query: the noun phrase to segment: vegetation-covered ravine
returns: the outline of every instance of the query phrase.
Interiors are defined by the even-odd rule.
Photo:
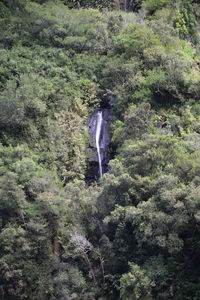
[[[0,299],[5,300],[156,300],[200,300],[200,294],[200,30],[200,1],[184,0],[101,0],[94,1],[78,0],[0,0]],[[98,168],[98,164],[91,164],[88,122],[91,115],[102,107],[109,108],[108,134],[106,161],[107,166],[103,170],[103,176],[99,179],[93,168]]]

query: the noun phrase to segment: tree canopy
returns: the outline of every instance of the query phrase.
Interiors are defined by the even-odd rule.
[[[198,1],[180,0],[175,1],[157,0],[112,1],[102,0],[95,1],[49,0],[26,1],[22,0],[3,0],[0,4],[0,298],[7,300],[130,299],[141,300],[200,300],[200,294],[200,123],[200,75],[199,28],[200,8]],[[107,171],[100,180],[86,181],[90,162],[88,155],[89,137],[87,126],[89,115],[104,105],[110,108],[108,127],[110,139],[108,150],[109,162]],[[109,102],[109,93],[113,101]]]

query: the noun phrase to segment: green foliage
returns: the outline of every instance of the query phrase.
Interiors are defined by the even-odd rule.
[[[194,2],[181,0],[176,2],[160,0],[134,1],[42,1],[5,1],[0,3],[0,161],[0,299],[10,300],[121,299],[187,300],[200,298],[199,279],[199,258],[200,244],[199,233],[200,211],[200,120],[199,89],[200,85],[197,22],[195,18],[198,13]],[[87,182],[88,150],[88,138],[87,124],[89,114],[110,103],[110,116],[108,127],[110,137],[108,170],[98,182]],[[140,9],[139,13],[129,13]]]
[[[145,3],[146,8],[150,14],[153,14],[155,11],[160,9],[169,4],[172,1],[162,0],[146,0]]]
[[[10,17],[10,12],[8,8],[1,2],[0,5],[0,18],[2,19],[6,19]]]
[[[192,42],[196,44],[197,42],[198,44],[198,38],[199,40],[197,29],[197,23],[194,14],[193,8],[191,2],[189,1],[182,0],[181,3],[181,9],[179,10],[174,18],[174,25],[177,30],[178,31],[180,36],[184,38],[185,37],[191,37]]]
[[[0,126],[7,129],[7,130],[19,127],[23,127],[25,124],[25,119],[29,117],[36,118],[42,114],[44,114],[46,109],[46,104],[44,100],[46,100],[49,93],[47,84],[44,79],[39,77],[34,74],[31,74],[27,76],[21,76],[18,81],[16,80],[9,80],[5,89],[0,96],[0,106],[1,110],[0,119]],[[40,85],[40,84],[42,84],[42,89]]]
[[[12,217],[23,217],[23,209],[25,209],[25,203],[26,205],[24,190],[23,192],[22,186],[18,185],[17,186],[17,182],[15,174],[11,173],[9,173],[3,176],[1,176],[1,183],[0,196],[1,202],[0,206],[1,218],[1,223],[3,227],[7,221]]]
[[[120,54],[124,53],[125,57],[129,58],[133,56],[142,56],[143,52],[147,49],[160,43],[159,42],[159,41],[154,33],[148,28],[144,28],[135,24],[130,26],[123,32],[119,35],[117,36],[115,46],[115,52],[120,53]]]
[[[130,272],[123,275],[120,280],[120,299],[132,299],[137,300],[141,299],[151,300],[152,298],[151,291],[151,287],[154,285],[149,278],[145,274],[143,270],[141,270],[139,266],[135,264],[131,263],[129,264],[130,270]]]
[[[129,1],[121,0],[110,0],[112,1],[105,0],[101,0],[93,1],[95,0],[89,1],[83,0],[77,1],[79,0],[62,0],[63,2],[64,3],[71,8],[78,8],[85,7],[83,8],[94,7],[100,9],[118,9],[120,8],[126,11],[133,11],[137,10],[141,7],[142,1],[143,0],[133,0],[135,1],[127,0]]]

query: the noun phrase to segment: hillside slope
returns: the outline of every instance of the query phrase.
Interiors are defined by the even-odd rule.
[[[197,1],[182,0],[172,1],[161,0],[111,1],[102,0],[94,1],[44,1],[2,0],[0,4],[0,249],[0,299],[7,300],[129,299],[144,300],[200,300],[200,102],[200,66],[198,21],[200,14],[200,6]],[[89,165],[88,149],[89,137],[87,125],[89,116],[103,105],[109,105],[109,92],[114,99],[110,107],[109,132],[110,140],[108,151],[110,159],[107,171],[99,181],[94,177],[92,182],[87,181]]]

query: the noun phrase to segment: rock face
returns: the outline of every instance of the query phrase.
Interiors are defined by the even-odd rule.
[[[90,136],[89,140],[88,151],[88,158],[89,164],[87,174],[87,176],[89,180],[94,180],[99,178],[100,176],[99,166],[101,161],[102,173],[106,172],[108,162],[108,158],[107,147],[109,143],[109,135],[107,129],[107,125],[110,113],[110,109],[100,109],[92,114],[89,119],[88,122],[88,131]],[[99,154],[101,155],[98,155],[97,146],[97,142],[98,126],[100,125],[100,130],[98,141],[99,141]],[[100,113],[102,117],[101,122],[101,124],[99,124],[100,117],[99,119],[99,117]],[[100,163],[99,161],[100,158]]]

